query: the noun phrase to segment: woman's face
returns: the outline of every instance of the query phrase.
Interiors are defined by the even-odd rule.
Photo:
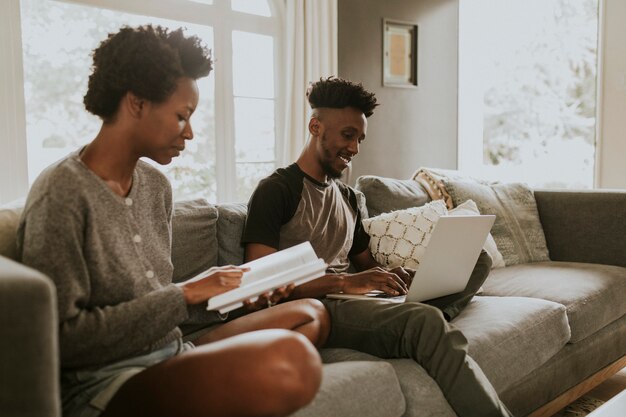
[[[193,134],[190,119],[197,106],[199,97],[198,88],[195,80],[186,77],[179,80],[176,89],[168,99],[162,103],[144,102],[145,108],[142,109],[142,116],[138,122],[136,139],[137,151],[140,156],[145,156],[163,165],[169,164],[185,147],[185,141],[193,139]]]

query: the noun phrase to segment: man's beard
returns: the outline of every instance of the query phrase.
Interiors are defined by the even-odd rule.
[[[326,137],[324,133],[321,138],[321,145],[323,153],[323,157],[320,160],[320,164],[325,174],[330,178],[335,179],[339,179],[342,175],[342,171],[337,171],[332,165],[330,161],[333,161],[336,157],[332,157],[330,150],[326,146]]]

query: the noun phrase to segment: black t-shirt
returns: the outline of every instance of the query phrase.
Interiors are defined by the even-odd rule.
[[[287,248],[306,241],[310,241],[318,257],[322,258],[329,266],[329,272],[345,272],[349,265],[349,257],[360,253],[368,247],[369,239],[362,226],[356,195],[353,189],[337,180],[331,180],[327,183],[320,183],[306,174],[294,163],[287,167],[276,170],[273,174],[261,181],[252,195],[248,205],[248,214],[244,231],[242,242],[263,244],[279,250]]]

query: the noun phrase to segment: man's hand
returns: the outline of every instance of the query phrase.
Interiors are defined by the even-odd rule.
[[[295,288],[295,284],[290,284],[290,285],[279,288],[271,292],[264,293],[259,296],[257,300],[253,302],[246,300],[243,303],[245,308],[249,311],[256,311],[268,307],[270,307],[276,304],[280,301],[288,297]]]
[[[363,294],[374,290],[378,290],[382,291],[386,294],[393,295],[403,295],[407,293],[408,287],[404,280],[399,277],[395,272],[386,270],[380,267],[375,267],[365,271],[353,274],[349,274],[345,276],[342,288],[343,292],[347,294]],[[402,270],[407,275],[406,271]]]
[[[388,271],[394,273],[406,284],[407,288],[410,286],[415,274],[415,270],[399,266],[400,267],[393,268]]]
[[[250,269],[231,265],[228,266],[214,267],[208,270],[206,275],[202,277],[186,281],[177,285],[182,289],[185,300],[187,304],[198,304],[205,301],[214,296],[236,288],[240,286],[243,273]]]

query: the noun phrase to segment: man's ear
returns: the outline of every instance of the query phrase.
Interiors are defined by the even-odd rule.
[[[146,103],[145,99],[139,97],[129,91],[126,94],[123,99],[126,105],[131,116],[135,118],[140,118],[143,112]]]
[[[321,124],[318,118],[314,117],[312,117],[309,122],[308,129],[309,129],[309,133],[314,136],[319,136],[320,134],[321,128]]]

